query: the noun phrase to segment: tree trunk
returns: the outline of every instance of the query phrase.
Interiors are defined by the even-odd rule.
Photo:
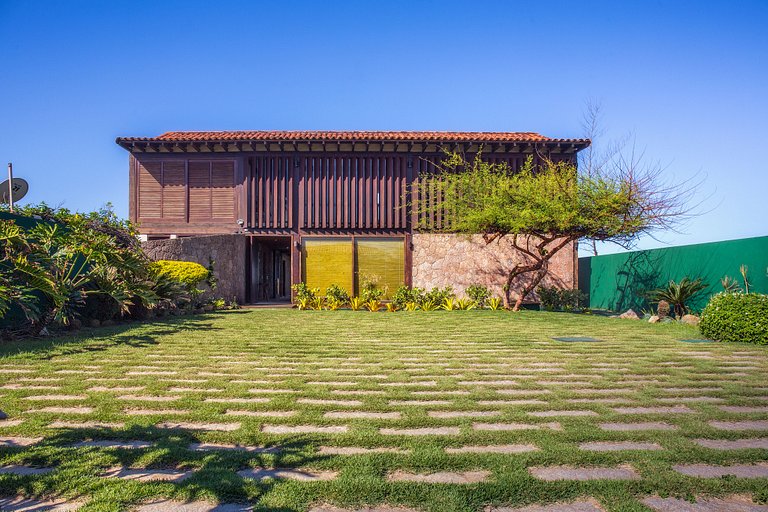
[[[513,311],[519,311],[522,304],[524,300],[539,284],[545,276],[547,272],[548,268],[548,260],[546,260],[541,263],[541,267],[538,271],[533,281],[528,285],[523,287],[517,299],[513,308]]]

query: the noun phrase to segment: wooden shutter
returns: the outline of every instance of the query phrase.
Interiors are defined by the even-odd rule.
[[[215,161],[212,164],[211,179],[211,218],[219,220],[234,220],[235,216],[235,198],[234,194],[235,190],[234,162],[230,161],[221,162]]]
[[[353,245],[351,239],[346,238],[315,240],[304,238],[302,242],[302,258],[303,280],[310,288],[320,288],[321,294],[325,294],[327,287],[332,284],[340,286],[349,292],[353,291]]]
[[[400,285],[404,284],[405,280],[404,273],[404,242],[402,238],[396,239],[379,239],[357,240],[356,244],[357,256],[357,268],[356,268],[358,287],[366,280],[376,282],[379,289],[385,290],[385,297],[390,297]]]
[[[190,197],[189,212],[190,220],[207,220],[211,218],[211,210],[210,169],[211,165],[210,162],[190,161],[188,165],[189,171],[189,193]]]
[[[163,190],[162,215],[164,219],[184,220],[186,213],[185,209],[186,199],[185,176],[185,166],[184,161],[170,161],[163,163]]]
[[[140,164],[139,171],[139,219],[160,219],[162,216],[162,167],[160,162],[149,162]]]

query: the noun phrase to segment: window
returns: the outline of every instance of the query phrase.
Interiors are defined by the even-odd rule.
[[[303,238],[302,243],[302,280],[311,288],[320,288],[320,293],[324,294],[329,285],[334,284],[341,286],[354,295],[359,295],[362,283],[366,280],[374,281],[378,288],[386,290],[388,297],[405,281],[404,258],[404,238],[363,238],[359,239],[345,238]]]

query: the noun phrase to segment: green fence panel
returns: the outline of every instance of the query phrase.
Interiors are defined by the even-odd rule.
[[[689,305],[695,310],[702,310],[712,294],[722,291],[720,280],[726,275],[734,278],[743,286],[739,269],[742,264],[747,265],[751,291],[768,294],[768,236],[728,241],[707,243],[598,256],[579,258],[579,281],[581,290],[589,295],[590,308],[620,311],[632,308],[638,311],[649,306],[644,297],[646,292],[666,285],[671,280],[679,281],[684,277],[701,278],[709,287]]]

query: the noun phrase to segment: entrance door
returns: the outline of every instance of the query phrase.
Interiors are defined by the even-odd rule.
[[[290,301],[291,274],[290,269],[290,237],[271,237],[251,236],[249,248],[250,261],[249,265],[248,288],[249,292],[248,299],[249,303],[279,302]]]

